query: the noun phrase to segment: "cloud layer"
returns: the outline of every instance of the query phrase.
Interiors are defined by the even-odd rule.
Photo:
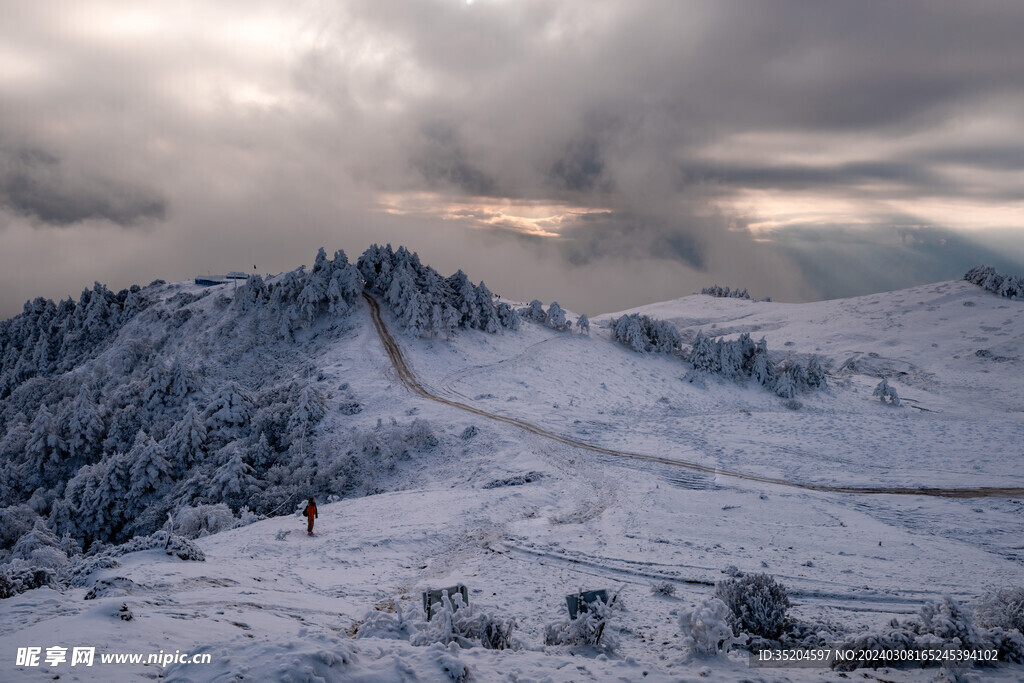
[[[1024,53],[1017,28],[1024,23],[1020,2],[859,3],[480,0],[309,2],[131,3],[58,1],[5,8],[0,28],[0,314],[10,315],[31,295],[64,296],[98,279],[117,285],[243,268],[278,271],[310,260],[318,245],[357,252],[373,241],[406,243],[443,271],[460,267],[509,297],[553,299],[590,314],[687,294],[715,281],[788,301],[847,295],[957,276],[981,258],[1021,270],[1024,240],[1023,149],[1017,140],[1024,123]]]

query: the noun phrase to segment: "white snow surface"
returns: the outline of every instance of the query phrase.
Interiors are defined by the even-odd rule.
[[[155,550],[123,556],[122,566],[97,572],[93,579],[129,578],[104,596],[84,601],[88,587],[58,591],[43,587],[0,602],[0,680],[144,680],[445,681],[711,680],[794,681],[840,680],[836,671],[818,668],[750,669],[745,651],[704,658],[686,654],[678,614],[708,598],[728,567],[771,574],[789,589],[794,617],[851,637],[914,614],[925,602],[946,595],[968,604],[989,589],[1024,584],[1024,500],[828,493],[751,481],[585,451],[415,395],[400,383],[372,326],[368,309],[362,305],[349,317],[350,333],[309,340],[310,360],[333,386],[344,380],[362,405],[362,413],[348,417],[330,405],[322,429],[343,439],[351,427],[424,418],[441,438],[441,446],[401,462],[379,484],[380,493],[320,504],[314,538],[297,512],[199,539],[206,562],[185,562]],[[693,376],[680,358],[635,353],[610,340],[607,315],[593,318],[589,338],[524,322],[520,331],[494,335],[464,330],[451,340],[420,340],[401,333],[387,310],[383,315],[419,382],[436,394],[591,444],[806,483],[866,487],[1024,487],[1024,306],[963,282],[945,282],[884,294],[803,305],[693,296],[634,310],[672,322],[683,336],[765,336],[773,357],[818,355],[831,365],[828,390],[797,395],[797,407],[756,386]],[[418,611],[422,589],[467,584],[472,605],[517,621],[521,650],[410,645],[407,638],[357,637],[369,611]],[[566,619],[565,595],[601,587],[619,595],[620,608],[607,628],[619,644],[614,651],[543,645],[544,626]],[[117,664],[14,666],[18,647],[95,646],[97,653],[209,653],[211,664]],[[934,680],[940,669],[857,669],[850,680]],[[1023,680],[1024,665],[1004,665],[975,671],[987,680]],[[881,404],[871,393],[883,375],[898,391],[903,407]],[[652,593],[652,584],[674,582],[675,595]],[[123,604],[133,613],[131,622],[118,617]]]

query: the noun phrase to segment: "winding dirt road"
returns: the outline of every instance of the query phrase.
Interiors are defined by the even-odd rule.
[[[744,480],[821,492],[859,494],[916,495],[955,498],[976,498],[991,497],[1024,498],[1024,487],[936,488],[894,487],[850,487],[798,482],[785,479],[732,471],[702,464],[652,455],[611,449],[583,442],[552,432],[521,419],[491,413],[476,407],[433,394],[419,382],[407,364],[400,348],[388,330],[381,316],[379,303],[368,292],[362,293],[369,306],[374,327],[401,382],[413,393],[427,399],[492,420],[508,424],[538,436],[579,449],[611,456],[655,463]]]

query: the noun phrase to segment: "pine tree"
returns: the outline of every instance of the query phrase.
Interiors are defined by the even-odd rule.
[[[116,411],[111,420],[110,426],[106,433],[106,437],[102,445],[102,450],[109,453],[114,452],[124,452],[129,450],[134,441],[134,437],[141,428],[143,421],[139,408],[133,403],[129,403]]]
[[[125,454],[116,453],[103,460],[98,473],[100,477],[90,497],[86,502],[86,508],[77,510],[87,519],[91,516],[94,521],[91,535],[106,541],[120,539],[121,532],[127,519],[127,501],[125,495],[130,486],[130,472],[131,462]]]
[[[92,425],[96,410],[89,396],[87,387],[83,383],[72,405],[67,420],[67,447],[69,456],[77,460],[83,460],[91,457],[98,446],[98,442],[89,440],[96,434],[90,433],[96,428]]]
[[[171,400],[171,404],[181,405],[183,401],[188,395],[196,390],[195,384],[191,378],[180,357],[176,357],[171,367],[170,374],[170,380],[167,386],[167,395]]]
[[[6,432],[0,440],[0,462],[10,462],[22,456],[27,450],[27,445],[32,436],[32,431],[27,416],[22,412],[17,412],[6,426]],[[4,490],[0,486],[0,491]]]
[[[519,311],[523,318],[542,324],[546,324],[547,320],[547,314],[544,310],[542,302],[536,299],[535,299],[530,302],[528,306]]]
[[[322,420],[325,414],[325,410],[323,398],[313,386],[306,386],[302,390],[288,420],[287,427],[291,442],[307,437],[312,429],[317,424]]]
[[[325,250],[321,247],[318,251],[313,269],[304,279],[303,286],[298,297],[298,307],[307,322],[311,322],[327,306],[329,285],[332,272],[332,264],[327,261]]]
[[[808,361],[807,372],[807,382],[810,387],[819,388],[824,388],[827,386],[826,377],[826,372],[822,366],[818,355],[812,355]]]
[[[558,331],[564,331],[569,329],[570,323],[566,321],[566,316],[564,310],[560,306],[557,301],[553,301],[547,311],[547,326]]]
[[[231,455],[225,463],[215,471],[211,483],[210,499],[216,502],[224,502],[236,510],[247,502],[252,493],[259,488],[257,481],[252,475],[252,467],[245,462],[239,445],[235,444],[231,448]]]
[[[254,274],[247,278],[244,284],[236,290],[234,301],[236,310],[244,314],[258,309],[262,306],[266,304],[269,298],[269,291],[262,277],[258,274]]]
[[[773,364],[768,355],[767,345],[766,340],[762,337],[755,348],[751,371],[752,378],[759,384],[770,388],[774,385],[776,372]]]
[[[173,469],[162,446],[154,441],[152,437],[144,432],[140,431],[128,456],[130,461],[128,499],[129,506],[138,509],[152,503],[171,481],[173,473]]]
[[[358,259],[357,267],[362,278],[367,286],[381,292],[385,292],[389,289],[392,277],[393,261],[394,255],[389,243],[385,248],[373,243]]]
[[[420,329],[419,336],[442,338],[448,338],[459,325],[460,316],[459,312],[450,302],[454,297],[445,279],[431,268],[420,265],[417,269],[417,282],[421,295],[421,303],[426,314],[426,327]]]
[[[400,320],[404,328],[416,336],[429,337],[432,333],[429,311],[422,299],[420,292],[412,288],[402,305],[402,311]]]
[[[981,284],[983,288],[992,292],[998,292],[1002,283],[1004,278],[993,269],[991,269],[986,275]]]
[[[32,462],[41,470],[45,465],[60,462],[67,453],[66,445],[58,433],[52,417],[46,405],[42,405],[36,414],[30,428],[31,435],[26,446],[26,451]]]
[[[615,339],[638,353],[645,353],[648,349],[648,340],[641,323],[637,314],[624,315],[619,318],[612,321],[612,329]]]
[[[704,336],[702,331],[699,329],[697,335],[692,343],[690,355],[690,361],[696,371],[710,374],[715,372],[718,368],[718,352],[714,343],[708,338]]]
[[[143,404],[149,413],[162,410],[164,399],[167,393],[169,387],[170,377],[159,365],[155,365],[150,368],[144,381],[143,396]]]
[[[82,328],[86,335],[83,341],[90,347],[94,346],[105,338],[110,331],[112,324],[112,319],[115,315],[110,306],[110,291],[103,285],[95,281],[92,294],[85,310],[85,317],[83,321]]]
[[[297,328],[301,313],[298,304],[298,300],[304,286],[304,282],[298,271],[290,271],[283,276],[279,282],[275,283],[270,295],[270,311],[277,323],[277,333],[283,338],[289,338],[293,330]]]
[[[137,285],[133,285],[128,294],[125,298],[122,309],[121,320],[122,324],[133,318],[145,309],[149,304],[145,296],[141,294]]]
[[[589,336],[590,329],[589,320],[585,313],[580,315],[576,322],[576,326],[578,330],[581,334],[585,334]]]
[[[520,326],[520,317],[517,311],[505,302],[498,302],[495,307],[497,311],[500,322],[503,327],[512,331],[518,330]]]
[[[883,378],[879,384],[875,388],[873,392],[873,396],[878,397],[881,402],[890,404],[895,407],[899,407],[901,403],[900,399],[895,389],[889,385],[886,378]]]
[[[41,330],[38,334],[37,340],[34,346],[33,359],[33,365],[35,368],[36,374],[45,376],[49,374],[53,371],[53,357],[51,353],[50,344],[47,334]]]
[[[796,392],[796,385],[791,370],[793,368],[787,368],[778,374],[773,386],[775,393],[779,396],[783,398],[789,399],[793,398]]]
[[[392,274],[388,288],[385,293],[386,301],[398,318],[402,321],[408,317],[419,319],[423,317],[419,311],[420,302],[418,296],[413,303],[413,295],[417,289],[411,265],[406,261],[402,261],[397,265]],[[417,309],[411,316],[406,311],[414,302]]]
[[[997,293],[1004,297],[1011,298],[1021,295],[1021,284],[1018,278],[1008,275],[1003,278],[998,290]]]
[[[475,289],[475,303],[478,313],[478,323],[479,329],[492,334],[498,332],[502,326],[502,322],[497,309],[494,303],[494,296],[482,280],[481,282]]]
[[[797,362],[793,362],[787,369],[787,374],[790,375],[795,392],[805,391],[810,387],[809,376],[804,366]]]
[[[480,312],[477,300],[477,291],[464,272],[460,269],[456,273],[449,277],[447,283],[452,296],[452,304],[459,314],[458,326],[470,329],[476,329],[481,327]]]
[[[663,353],[671,353],[680,348],[682,342],[678,332],[672,325],[665,321],[654,319],[642,314],[639,318],[648,342],[648,349]]]
[[[342,293],[340,282],[337,277],[332,277],[327,289],[328,311],[333,315],[342,315],[348,311],[349,305]]]
[[[172,427],[164,441],[165,450],[168,458],[178,473],[182,473],[206,459],[207,449],[207,431],[202,418],[193,406],[190,406],[181,420]]]
[[[738,341],[723,341],[720,346],[719,351],[719,365],[721,374],[726,377],[732,379],[737,379],[744,376],[742,348],[742,344]]]
[[[232,382],[219,391],[207,406],[203,413],[204,422],[208,437],[213,443],[218,444],[226,443],[242,436],[250,423],[251,411],[251,401],[237,384]]]
[[[267,437],[264,432],[260,432],[260,436],[256,444],[251,451],[251,458],[255,472],[264,472],[276,463],[277,459],[277,455],[268,443]]]
[[[363,282],[358,269],[355,265],[350,263],[344,251],[339,249],[335,251],[332,261],[332,269],[333,273],[332,278],[338,278],[341,285],[341,290],[347,301],[352,302],[360,295],[363,290]]]

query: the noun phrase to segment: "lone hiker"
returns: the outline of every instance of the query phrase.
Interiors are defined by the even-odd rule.
[[[318,516],[314,497],[310,497],[308,503],[302,514],[307,518],[307,531],[308,535],[313,536],[314,519]]]

